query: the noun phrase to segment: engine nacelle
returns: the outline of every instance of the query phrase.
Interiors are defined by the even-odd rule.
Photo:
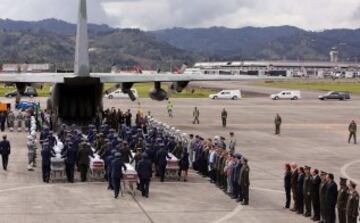
[[[17,92],[21,95],[23,95],[25,91],[26,87],[26,84],[24,83],[19,83],[21,82],[15,84],[16,86]]]
[[[186,88],[189,83],[190,82],[184,81],[180,82],[175,82],[171,84],[170,89],[179,93],[180,93]]]
[[[159,101],[163,101],[168,99],[168,95],[166,91],[160,88],[156,88],[154,89],[149,93],[149,97],[154,100]]]

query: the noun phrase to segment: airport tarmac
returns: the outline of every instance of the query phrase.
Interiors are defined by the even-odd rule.
[[[353,119],[360,123],[359,100],[345,101],[321,101],[313,99],[294,101],[273,101],[268,98],[250,98],[242,100],[233,101],[202,99],[174,99],[174,119],[167,117],[166,102],[156,102],[149,99],[140,99],[141,109],[145,112],[150,111],[158,119],[189,133],[199,134],[206,138],[218,135],[228,136],[228,132],[234,131],[238,142],[237,150],[249,159],[251,176],[250,205],[245,207],[236,203],[205,179],[192,172],[188,182],[180,182],[174,181],[162,183],[156,181],[151,184],[149,200],[142,198],[138,192],[134,199],[128,194],[117,200],[113,199],[113,194],[107,190],[105,183],[94,182],[70,184],[61,182],[48,184],[43,184],[41,180],[41,168],[39,167],[33,172],[27,172],[27,160],[26,137],[24,133],[7,133],[12,144],[12,150],[8,172],[0,171],[0,222],[37,222],[75,222],[79,223],[98,222],[157,222],[161,223],[194,222],[218,223],[222,222],[253,223],[263,222],[286,223],[291,222],[298,223],[312,222],[309,218],[305,218],[283,209],[284,204],[283,181],[283,167],[285,162],[296,162],[302,165],[309,165],[334,174],[337,180],[339,176],[346,176],[360,183],[360,146],[347,144],[347,130],[349,122]],[[138,108],[138,104],[125,100],[105,100],[105,106],[125,109],[130,108],[134,113]],[[276,113],[280,113],[283,119],[282,136],[274,136],[274,118]],[[200,108],[200,125],[192,125],[192,112],[194,105]],[[221,128],[220,112],[225,106],[229,115],[227,128]]]

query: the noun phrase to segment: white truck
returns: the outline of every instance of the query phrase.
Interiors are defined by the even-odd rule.
[[[288,99],[292,100],[296,100],[301,99],[301,92],[297,90],[284,90],[286,91],[282,91],[276,94],[273,94],[269,97],[273,100]]]
[[[217,93],[218,94],[213,94],[209,95],[209,98],[214,100],[219,99],[229,99],[236,100],[241,99],[241,91],[239,90],[223,90]]]

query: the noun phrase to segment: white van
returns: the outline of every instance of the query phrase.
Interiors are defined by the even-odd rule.
[[[274,94],[273,94],[269,97],[274,100],[286,99],[295,100],[301,99],[301,92],[296,90],[296,91],[287,90],[285,91],[281,91],[280,93]]]
[[[212,99],[229,99],[236,100],[241,99],[241,91],[239,90],[223,90],[216,94],[213,94],[209,95],[209,98]]]
[[[118,89],[108,94],[105,94],[105,98],[112,99],[129,99],[129,95],[125,93],[123,93],[121,89]],[[138,93],[136,89],[131,89],[131,90],[136,98],[138,98]]]

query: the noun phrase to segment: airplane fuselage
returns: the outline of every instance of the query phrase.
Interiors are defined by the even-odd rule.
[[[51,102],[52,100],[52,111],[57,115],[58,119],[62,123],[82,123],[84,124],[92,122],[98,111],[102,111],[103,105],[103,85],[98,78],[81,77],[68,79],[63,83],[59,83],[55,85],[52,91]]]

